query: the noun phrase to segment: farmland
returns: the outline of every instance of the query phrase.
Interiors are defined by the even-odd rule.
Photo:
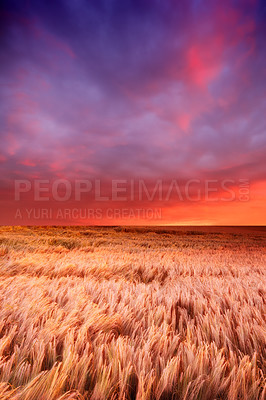
[[[264,400],[266,393],[265,383],[266,351],[265,341],[266,233],[265,228],[149,227],[0,227],[0,400],[68,400],[72,399],[111,400],[143,400],[193,399]]]

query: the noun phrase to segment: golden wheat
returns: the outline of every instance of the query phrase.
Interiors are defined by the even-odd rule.
[[[72,399],[111,400],[193,399],[264,400],[266,395],[265,382],[265,269],[266,263],[265,232],[206,232],[173,229],[57,227],[44,228],[2,227],[0,231],[0,400],[68,400]]]

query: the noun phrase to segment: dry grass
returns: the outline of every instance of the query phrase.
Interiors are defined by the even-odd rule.
[[[196,230],[64,227],[38,228],[1,227],[0,235],[0,400],[68,400],[72,399],[111,400],[222,399],[235,400],[266,399],[265,381],[265,230],[257,231],[200,232]]]

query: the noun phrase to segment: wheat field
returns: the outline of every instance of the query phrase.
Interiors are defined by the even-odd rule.
[[[111,400],[225,399],[231,400],[266,399],[265,379],[265,274],[266,258],[265,243],[266,233],[264,229],[208,229],[93,227],[0,227],[0,400],[67,400],[74,399]]]

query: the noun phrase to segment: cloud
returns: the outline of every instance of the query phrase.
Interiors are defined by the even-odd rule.
[[[266,178],[262,166],[266,151],[265,135],[266,117],[265,27],[263,2],[244,1],[239,4],[228,0],[223,2],[179,1],[122,0],[106,1],[46,2],[37,0],[32,2],[9,1],[3,4],[1,14],[1,51],[0,130],[1,140],[0,173],[10,179],[33,177],[53,178],[64,177],[72,180],[76,177],[83,178],[94,175],[98,177],[143,177],[149,179],[176,177],[183,179],[209,177],[220,179],[230,177],[236,179],[242,176],[257,182]]]

